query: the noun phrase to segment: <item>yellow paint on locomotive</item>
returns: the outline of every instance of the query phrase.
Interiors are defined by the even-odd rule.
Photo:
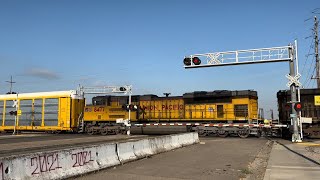
[[[90,106],[86,106],[84,112],[84,119],[85,123],[87,121],[93,122],[91,121],[99,121],[114,122],[118,119],[128,119],[129,117],[129,112],[121,108],[123,107],[119,106],[110,106],[88,105]],[[130,116],[130,120],[132,121],[136,121],[137,119],[137,112],[133,111],[131,111]]]
[[[0,95],[0,117],[0,131],[11,131],[15,128],[18,130],[49,131],[71,131],[75,130],[78,126],[78,120],[83,113],[84,101],[83,97],[77,95],[76,91],[57,91],[55,92],[25,93],[20,94]],[[18,100],[17,101],[17,110],[22,112],[17,117],[16,126],[15,124],[15,116],[10,114],[11,111],[16,111],[16,107],[13,107],[14,101]]]
[[[139,118],[140,119],[176,119],[176,120],[185,118],[184,117],[184,102],[182,98],[170,99],[164,99],[163,97],[163,99],[147,101],[149,100],[146,100],[140,101],[140,106],[142,109],[142,113],[140,113]]]
[[[164,120],[187,121],[224,121],[251,120],[257,118],[258,108],[257,99],[255,98],[247,97],[243,98],[239,97],[233,97],[232,102],[228,103],[206,103],[188,104],[184,104],[183,98],[169,99],[164,98],[155,100],[146,100],[140,101],[140,105],[143,110],[140,114],[138,119],[145,120]]]

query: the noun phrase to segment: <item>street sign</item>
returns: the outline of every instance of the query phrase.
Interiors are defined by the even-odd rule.
[[[320,96],[314,96],[314,105],[316,106],[320,106]]]
[[[18,105],[18,101],[17,100],[13,100],[13,104],[12,107],[17,107]]]
[[[21,116],[22,112],[21,110],[18,110],[17,115],[20,116]]]
[[[293,118],[298,116],[295,114],[290,114],[290,118]]]
[[[293,77],[291,75],[287,74],[286,77],[288,78],[289,82],[287,83],[287,87],[290,87],[293,83],[297,86],[299,87],[303,85],[299,82],[299,79],[301,76],[299,73]]]

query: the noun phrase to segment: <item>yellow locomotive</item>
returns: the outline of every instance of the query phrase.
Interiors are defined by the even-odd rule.
[[[159,97],[155,95],[150,95],[132,96],[132,103],[133,104],[139,107],[135,114],[131,114],[131,120],[141,122],[211,122],[209,121],[218,122],[248,122],[257,119],[258,110],[257,93],[256,91],[246,90],[248,91],[218,91],[208,92],[202,91],[200,92],[186,93],[182,96],[163,97]],[[90,108],[90,112],[85,111],[85,121],[92,120],[90,121],[107,120],[114,120],[118,116],[113,116],[114,110],[121,112],[121,105],[128,104],[128,96],[97,96],[92,99],[93,106],[86,106]],[[124,113],[117,118],[128,118],[128,113],[122,112]],[[100,112],[99,109],[106,108],[106,111]],[[106,118],[102,117],[103,113]]]
[[[182,94],[184,96],[159,97],[155,95],[142,95],[132,96],[132,104],[138,107],[135,111],[131,111],[130,120],[132,124],[151,123],[196,123],[200,124],[205,123],[223,123],[227,124],[240,123],[250,123],[253,121],[258,119],[258,101],[257,92],[252,90],[236,91],[231,91],[223,90],[221,91],[214,91],[210,92],[202,91]],[[119,120],[129,119],[129,113],[127,107],[122,105],[128,105],[129,101],[128,96],[108,96],[97,96],[92,98],[92,105],[85,108],[84,121],[85,132],[89,134],[113,134],[125,131],[125,127],[116,123]],[[236,128],[233,132],[239,132]]]

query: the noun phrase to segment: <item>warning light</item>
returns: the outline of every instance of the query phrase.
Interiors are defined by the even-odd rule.
[[[201,60],[197,57],[193,57],[192,60],[193,64],[196,65],[200,65],[201,64]]]
[[[8,113],[12,116],[15,115],[16,116],[17,115],[17,111],[11,111]]]
[[[191,58],[184,58],[183,62],[185,66],[190,66],[191,64]]]
[[[131,111],[136,111],[138,108],[138,106],[136,105],[131,104],[130,103],[129,108]]]
[[[302,104],[300,103],[295,103],[294,108],[296,111],[301,111],[302,107]]]
[[[126,91],[126,88],[124,87],[120,87],[119,90],[122,91]]]
[[[138,106],[137,105],[129,104],[131,105],[127,104],[124,104],[126,105],[122,105],[122,109],[127,110],[125,111],[130,111],[128,110],[133,111],[137,111],[138,110]]]
[[[289,105],[291,104],[285,104],[285,110],[289,111],[291,106]]]

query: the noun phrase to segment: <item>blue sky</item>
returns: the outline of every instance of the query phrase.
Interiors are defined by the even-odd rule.
[[[295,1],[289,0],[249,1],[223,0],[219,1],[201,0],[167,0],[157,1],[137,0],[133,1],[127,0],[101,1],[67,0],[63,1],[31,0],[27,1],[11,0],[0,0],[0,93],[7,93],[10,84],[4,82],[12,75],[15,82],[13,91],[24,92],[62,90],[75,89],[79,83],[85,86],[102,85],[112,85],[133,84],[135,94],[151,93],[160,95],[164,92],[170,92],[174,95],[180,95],[186,92],[201,90],[209,91],[226,89],[233,90],[253,89],[258,91],[260,107],[267,109],[277,109],[276,100],[276,92],[280,89],[285,89],[287,81],[285,77],[289,70],[287,63],[265,64],[185,70],[182,63],[183,57],[191,54],[279,46],[287,45],[298,38],[299,48],[300,70],[304,69],[301,81],[305,82],[313,58],[309,57],[304,68],[303,67],[312,38],[304,39],[311,35],[312,21],[304,21],[313,16],[312,10],[320,6],[320,1],[314,0]],[[308,87],[313,87],[311,82]]]

